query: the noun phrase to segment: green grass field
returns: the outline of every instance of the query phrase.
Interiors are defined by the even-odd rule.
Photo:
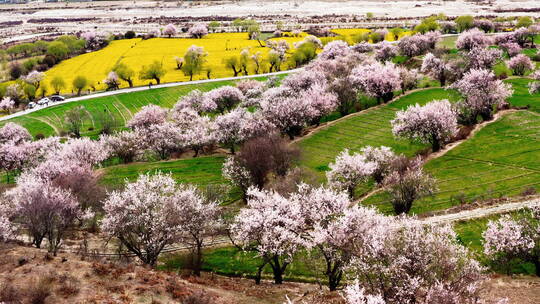
[[[203,270],[229,276],[235,276],[252,277],[256,274],[258,265],[261,263],[261,258],[252,252],[244,252],[233,246],[205,250],[205,254],[203,264]],[[320,280],[324,282],[324,267],[323,260],[307,254],[306,252],[302,252],[297,255],[293,261],[287,268],[284,275],[285,280],[314,282]],[[164,255],[161,259],[159,269],[173,271],[184,268],[188,265],[186,262],[188,257],[186,254],[179,253],[175,254]],[[270,266],[266,265],[263,271],[263,278],[272,279],[272,271]]]
[[[412,212],[419,213],[447,208],[459,203],[461,200],[470,202],[476,199],[517,195],[530,187],[538,187],[540,183],[540,115],[526,111],[507,114],[499,120],[483,128],[470,139],[448,152],[444,156],[431,160],[425,165],[425,169],[437,179],[438,190],[433,197],[429,197],[417,202],[413,205]],[[367,199],[366,203],[377,205],[382,211],[389,212],[391,208],[388,195],[383,192]]]
[[[511,84],[514,91],[513,95],[507,100],[513,105],[521,107],[529,106],[530,110],[535,112],[540,113],[540,94],[533,95],[529,94],[527,84],[532,80],[525,78],[516,78],[512,79],[505,80],[505,82]]]
[[[141,162],[124,165],[120,165],[105,167],[100,170],[101,175],[100,180],[101,184],[110,188],[116,188],[122,185],[126,181],[135,181],[140,174],[154,174],[158,172],[169,174],[179,183],[191,184],[199,187],[203,187],[214,184],[225,184],[229,183],[221,176],[221,171],[225,156],[202,156],[195,158],[189,158],[165,161],[153,162]],[[240,194],[239,190],[232,187],[225,204],[240,198]]]
[[[302,151],[302,165],[321,174],[328,169],[328,164],[334,161],[335,157],[346,148],[352,151],[358,151],[367,145],[378,146],[382,145],[391,147],[397,152],[411,156],[427,146],[403,140],[396,140],[392,134],[390,121],[394,118],[397,111],[416,103],[423,104],[436,99],[447,99],[455,101],[458,97],[457,92],[440,88],[432,88],[411,93],[400,98],[392,103],[375,108],[369,109],[361,113],[355,114],[318,131],[314,134],[301,140],[298,144]]]

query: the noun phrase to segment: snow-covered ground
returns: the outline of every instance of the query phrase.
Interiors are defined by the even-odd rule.
[[[288,14],[294,16],[329,15],[329,14],[348,15],[352,14],[363,15],[369,11],[378,16],[407,17],[424,16],[442,12],[451,16],[467,14],[477,15],[494,14],[494,9],[540,8],[540,2],[536,0],[498,0],[480,3],[460,0],[454,1],[383,1],[379,0],[353,1],[280,1],[259,0],[255,1],[216,1],[198,5],[193,5],[173,3],[163,3],[158,5],[153,1],[138,1],[87,3],[72,3],[60,6],[52,3],[47,9],[38,10],[30,14],[24,14],[25,18],[35,18],[52,17],[56,18],[101,17],[110,17],[114,16],[123,18],[136,17],[142,18],[147,17],[167,16],[171,17],[186,16],[196,17],[217,15],[224,16],[273,15],[283,15]],[[11,14],[0,14],[0,20],[9,20]],[[527,13],[515,13],[522,16]],[[31,5],[23,8],[31,9]],[[14,4],[12,7],[22,7]]]
[[[421,17],[441,13],[451,16],[468,14],[475,15],[502,15],[506,16],[517,15],[528,15],[540,17],[540,12],[496,12],[496,10],[529,9],[540,9],[540,0],[496,0],[489,2],[475,2],[459,0],[453,1],[412,1],[408,0],[396,1],[369,0],[353,1],[283,1],[255,0],[251,1],[161,2],[142,0],[140,1],[108,1],[72,3],[32,3],[23,5],[0,5],[0,22],[23,21],[23,24],[9,28],[0,29],[0,38],[4,38],[41,32],[43,28],[50,27],[55,31],[66,32],[85,31],[93,29],[104,32],[123,32],[130,29],[140,32],[146,32],[159,26],[157,19],[150,22],[145,18],[183,18],[188,21],[192,18],[213,16],[230,17],[244,17],[249,16],[262,20],[282,20],[287,24],[298,24],[302,18],[313,16],[324,16],[316,21],[330,24],[335,23],[343,23],[341,16],[352,16],[363,17],[369,12],[380,18],[391,17]],[[54,19],[47,23],[28,23],[30,19],[43,19],[52,18],[72,19],[72,22],[54,23]],[[76,20],[82,18],[96,18],[88,21]]]

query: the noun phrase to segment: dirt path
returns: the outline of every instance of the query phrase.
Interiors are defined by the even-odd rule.
[[[456,213],[432,216],[420,220],[424,222],[432,224],[439,223],[449,223],[457,221],[469,220],[473,219],[486,217],[491,215],[507,213],[513,211],[519,210],[525,208],[540,205],[540,198],[536,197],[528,200],[508,203],[491,206],[483,207],[475,209],[462,211]]]

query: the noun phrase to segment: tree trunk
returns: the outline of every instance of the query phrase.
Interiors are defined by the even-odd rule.
[[[435,152],[439,151],[441,147],[441,145],[440,141],[436,136],[432,136],[432,151]]]
[[[260,265],[259,264],[256,275],[255,276],[255,281],[256,285],[259,285],[261,281],[262,273],[263,269],[266,264],[267,263],[264,263]]]
[[[201,242],[197,242],[196,249],[195,257],[194,270],[194,275],[196,276],[200,276],[201,272],[202,260],[202,244]]]
[[[540,261],[539,257],[534,256],[532,260],[534,265],[535,265],[535,272],[536,276],[540,277]]]
[[[439,80],[441,85],[441,86],[445,86],[446,81],[446,77],[443,75],[442,75]]]
[[[282,284],[283,282],[283,274],[288,264],[287,262],[283,262],[283,265],[281,265],[278,255],[274,255],[271,262],[270,263],[271,266],[273,271],[274,281],[275,284]]]

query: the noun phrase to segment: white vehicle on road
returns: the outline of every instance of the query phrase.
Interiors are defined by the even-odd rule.
[[[36,103],[39,105],[47,105],[50,101],[50,99],[46,97],[41,99]]]

